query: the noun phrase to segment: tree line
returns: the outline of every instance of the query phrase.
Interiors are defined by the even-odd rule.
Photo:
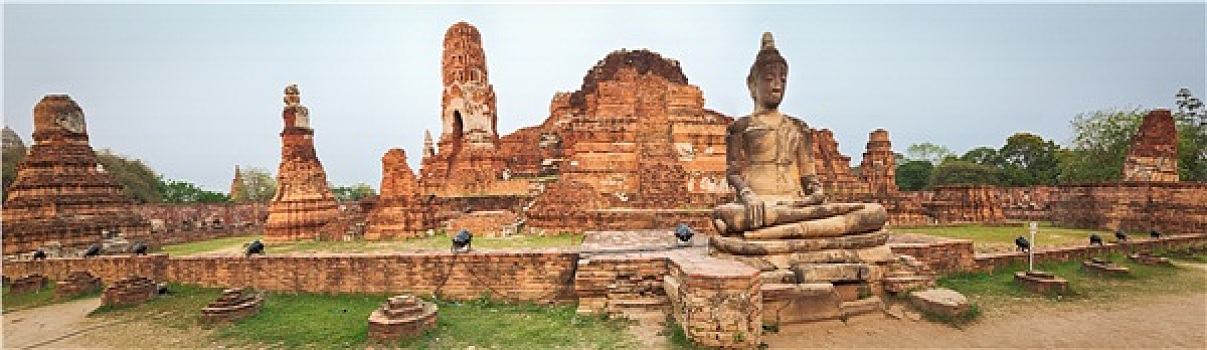
[[[1148,111],[1137,108],[1100,110],[1079,114],[1071,122],[1074,134],[1068,146],[1063,147],[1034,133],[1020,132],[1008,137],[1001,147],[976,147],[962,154],[954,153],[946,147],[927,142],[910,145],[904,154],[897,153],[896,181],[901,190],[920,190],[940,185],[959,184],[983,184],[999,186],[1019,186],[1052,185],[1062,183],[1114,181],[1121,180],[1124,160],[1132,139]],[[1176,96],[1177,111],[1173,113],[1177,134],[1179,179],[1183,181],[1207,181],[1207,114],[1201,101],[1191,95],[1188,89],[1182,89]]]
[[[95,152],[98,163],[104,171],[122,185],[124,194],[139,203],[215,203],[238,202],[267,202],[274,196],[277,186],[275,176],[266,169],[258,168],[240,169],[241,191],[237,191],[232,198],[230,193],[207,190],[191,182],[167,178],[157,173],[140,160],[116,154],[106,148]],[[7,189],[15,180],[17,167],[27,154],[27,147],[8,147],[3,150],[2,158],[3,168],[2,174],[3,186],[2,198],[7,199]],[[350,186],[340,186],[330,185],[333,194],[339,201],[356,200],[375,195],[375,190],[367,184],[358,183]]]

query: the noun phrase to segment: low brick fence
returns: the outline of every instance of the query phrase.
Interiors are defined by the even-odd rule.
[[[156,254],[141,256],[103,256],[92,258],[52,258],[39,261],[4,261],[3,266],[3,276],[14,279],[33,274],[42,274],[55,281],[65,280],[72,271],[85,271],[101,279],[104,284],[108,285],[125,278],[132,274],[153,279],[157,281],[163,281],[166,275],[166,269],[169,258],[164,254]]]
[[[1129,242],[1123,243],[1109,243],[1099,246],[1089,246],[1063,247],[1047,249],[1037,249],[1034,254],[1036,263],[1058,262],[1082,260],[1114,253],[1128,254],[1137,251],[1157,249],[1167,249],[1191,246],[1202,246],[1207,245],[1207,234],[1187,234],[1189,235],[1168,236],[1160,239],[1134,238]],[[975,257],[976,271],[987,272],[1006,267],[1014,263],[1027,265],[1028,253],[1016,252],[981,254]]]
[[[498,300],[561,303],[575,301],[574,276],[578,255],[574,252],[494,252],[457,254],[428,252],[411,254],[345,255],[222,257],[200,257],[170,258],[166,255],[49,259],[42,261],[5,262],[3,274],[14,279],[39,272],[55,280],[62,280],[72,271],[88,271],[108,284],[133,274],[157,280],[222,288],[240,287],[282,292],[307,293],[406,293],[422,295],[434,294],[457,299],[471,299],[485,295]]]
[[[966,240],[944,240],[927,243],[889,243],[894,255],[910,255],[927,265],[934,271],[941,274],[948,273],[974,271],[987,272],[1006,267],[1013,263],[1026,264],[1028,254],[1019,251],[999,253],[975,254],[972,241]],[[1128,243],[1108,243],[1101,246],[1079,246],[1035,249],[1036,263],[1072,261],[1115,253],[1127,254],[1135,251],[1207,245],[1207,234],[1169,235],[1159,239],[1134,238]]]

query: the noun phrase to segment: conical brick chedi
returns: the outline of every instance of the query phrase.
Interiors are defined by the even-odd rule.
[[[95,154],[89,143],[84,113],[80,106],[67,95],[46,95],[34,108],[34,143],[25,159],[18,165],[16,178],[9,188],[3,209],[3,249],[5,255],[29,252],[49,243],[56,243],[68,248],[84,248],[107,238],[122,237],[131,240],[145,239],[150,230],[148,222],[132,211],[133,200],[122,193],[122,186],[98,164]]]
[[[319,229],[339,216],[338,203],[329,188],[325,172],[315,150],[313,137],[314,132],[309,123],[309,111],[300,101],[300,93],[296,83],[285,87],[285,105],[282,115],[284,122],[284,129],[280,134],[282,141],[282,154],[277,177],[277,189],[271,201],[265,232],[265,241],[283,241],[317,239]]]

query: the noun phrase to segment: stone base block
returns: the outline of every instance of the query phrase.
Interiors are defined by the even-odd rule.
[[[885,308],[884,302],[878,297],[872,296],[867,298],[842,302],[840,306],[841,313],[846,316],[853,316],[877,313],[883,312]]]
[[[936,288],[927,290],[914,292],[910,293],[910,303],[918,310],[924,312],[951,317],[961,316],[967,314],[970,310],[970,306],[966,297],[955,291],[943,288]]]
[[[853,263],[827,264],[811,264],[810,263],[793,265],[791,269],[802,283],[827,282],[855,282],[868,280],[871,276],[871,267],[865,264]]]
[[[710,245],[719,251],[736,255],[766,255],[816,251],[832,249],[856,249],[871,248],[886,245],[889,233],[882,231],[872,233],[823,238],[764,240],[748,240],[738,237],[714,236],[710,237]]]
[[[1068,291],[1068,281],[1045,272],[1033,271],[1029,272],[1016,272],[1014,280],[1022,285],[1026,289],[1036,293],[1063,293]]]
[[[806,284],[764,284],[761,289],[763,296],[763,322],[773,324],[789,324],[839,318],[842,314],[842,302],[832,283],[808,283]]]
[[[1082,272],[1097,275],[1129,275],[1130,271],[1127,267],[1116,265],[1109,261],[1096,259],[1092,260],[1084,261],[1080,269]]]
[[[741,262],[763,271],[771,271],[779,269],[788,269],[797,264],[827,264],[854,263],[873,264],[893,260],[891,249],[886,245],[871,248],[853,249],[829,249],[807,252],[776,254],[759,256],[753,255],[734,255],[717,251],[713,251],[712,255],[719,258]]]
[[[1146,265],[1155,266],[1172,266],[1172,264],[1168,258],[1155,256],[1145,252],[1140,252],[1128,256],[1129,259],[1138,263]]]

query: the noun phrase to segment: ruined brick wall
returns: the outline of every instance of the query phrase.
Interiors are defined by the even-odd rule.
[[[1003,214],[1007,220],[1046,221],[1051,220],[1051,202],[1054,192],[1059,189],[1054,186],[1029,186],[1027,187],[998,187],[998,197],[1001,198]]]
[[[150,222],[151,233],[148,237],[148,242],[154,246],[159,245],[174,244],[260,233],[266,221],[268,213],[268,205],[264,203],[220,203],[140,204],[133,207],[133,211]]]
[[[977,266],[973,242],[969,240],[941,240],[936,242],[916,243],[890,243],[890,248],[894,255],[909,255],[926,265],[934,272],[942,274],[975,270]]]
[[[285,106],[282,113],[284,128],[280,135],[282,140],[282,154],[277,177],[277,189],[270,203],[269,214],[265,227],[265,241],[312,240],[318,238],[320,229],[340,216],[338,205],[329,188],[325,171],[316,154],[313,137],[314,131],[310,126],[308,109],[300,103],[300,94],[296,85],[288,85],[285,90]]]
[[[503,237],[516,234],[516,225],[518,221],[518,217],[514,212],[503,210],[494,210],[490,211],[476,211],[457,216],[447,221],[444,226],[446,234],[451,237],[464,228],[470,232],[476,237]]]
[[[840,153],[837,142],[833,136],[833,132],[827,129],[811,129],[814,146],[813,154],[817,172],[827,196],[834,197],[864,195],[872,193],[870,184],[859,180],[850,170],[850,157]]]
[[[1142,181],[1175,182],[1179,180],[1177,161],[1178,157],[1177,152],[1178,137],[1175,123],[1170,110],[1166,109],[1156,109],[1151,111],[1144,117],[1141,125],[1133,137],[1124,162],[1123,175],[1123,181]]]
[[[1002,205],[995,187],[986,185],[950,185],[935,187],[931,192],[929,200],[924,200],[923,205],[926,209],[929,216],[938,223],[991,223],[1005,221],[1002,211]]]
[[[122,194],[122,186],[99,165],[89,142],[83,109],[67,95],[46,95],[34,108],[34,143],[25,159],[17,166],[15,181],[6,189],[7,195],[3,207],[3,251],[5,255],[29,252],[49,243],[56,242],[64,247],[83,248],[111,237],[120,236],[132,240],[145,240],[149,233],[149,223],[132,211],[133,200]]]
[[[563,179],[549,185],[544,193],[535,199],[531,206],[525,211],[527,231],[544,231],[549,233],[568,232],[576,233],[588,230],[590,211],[605,208],[609,201],[588,184],[570,179]]]
[[[1203,203],[1207,195],[1207,183],[1201,182],[1104,182],[1102,183],[1070,184],[1057,186],[1052,194],[1051,205],[1051,218],[1056,225],[1069,227],[1110,230],[1121,229],[1131,232],[1147,232],[1153,228],[1166,233],[1197,233],[1207,231],[1207,206]]]
[[[669,305],[663,285],[663,277],[668,274],[668,260],[664,257],[601,256],[581,259],[575,275],[574,286],[578,301],[578,313],[595,313],[620,314],[628,307],[650,307],[658,310]]]

